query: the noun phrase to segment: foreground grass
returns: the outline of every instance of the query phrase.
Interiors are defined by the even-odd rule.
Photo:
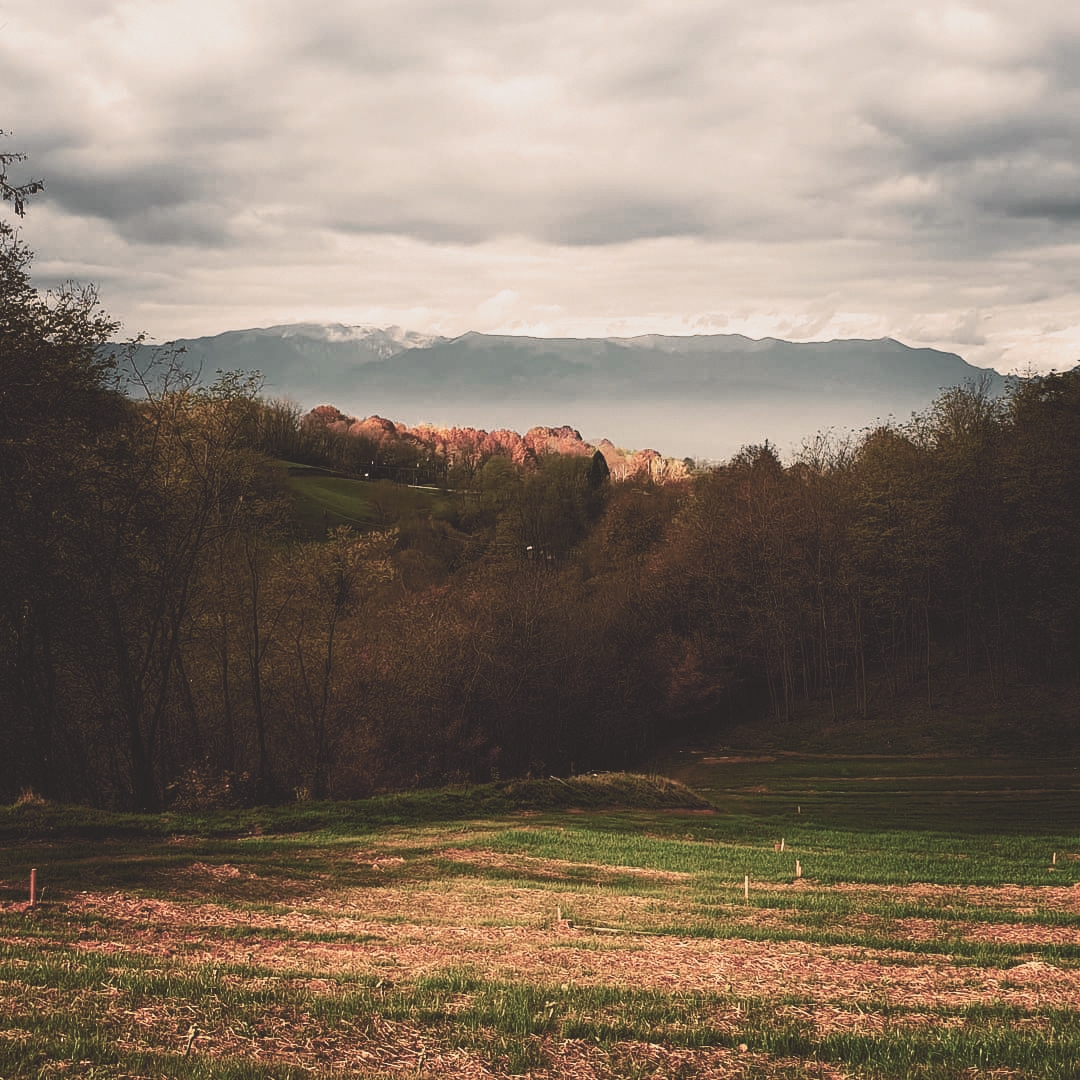
[[[840,829],[783,813],[708,813],[685,789],[618,777],[502,786],[338,805],[185,816],[123,817],[58,807],[15,807],[0,812],[0,1077],[280,1077],[361,1075],[786,1076],[1076,1076],[1080,1056],[1080,845],[1074,835]],[[31,864],[46,887],[44,902],[31,912],[20,903]]]

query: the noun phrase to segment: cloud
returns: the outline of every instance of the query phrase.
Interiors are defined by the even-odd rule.
[[[300,16],[292,5],[131,3],[83,8],[54,1],[45,5],[59,25],[80,31],[48,37],[43,18],[24,15],[9,50],[18,56],[20,36],[40,62],[21,61],[32,88],[26,108],[52,115],[32,139],[46,147],[59,114],[67,139],[78,138],[84,153],[42,153],[62,204],[122,222],[156,190],[161,208],[191,204],[177,189],[192,184],[214,190],[223,204],[284,203],[303,225],[405,235],[436,243],[470,243],[515,234],[558,244],[621,244],[658,236],[794,238],[878,228],[883,215],[915,224],[985,227],[984,213],[1030,218],[1043,205],[1068,219],[1070,202],[1033,192],[1021,158],[1060,167],[1074,163],[1080,124],[1070,64],[1079,42],[1077,21],[1046,12],[1044,33],[1032,32],[1008,6],[909,14],[884,3],[867,3],[858,14],[836,1],[813,5],[774,0],[736,11],[695,4],[564,5],[412,2],[345,7],[319,3]],[[899,174],[914,177],[940,197],[915,210],[907,199],[883,206],[882,194]],[[1012,176],[1012,199],[986,194],[989,167]],[[8,87],[19,102],[21,78]],[[868,224],[856,211],[871,205]]]
[[[630,325],[639,329],[705,326],[809,336],[852,331],[921,334],[993,361],[1016,354],[1028,319],[1040,349],[1071,349],[1071,336],[1042,329],[1069,319],[1077,288],[1065,251],[1080,241],[1080,9],[1051,0],[899,5],[887,0],[768,0],[740,5],[691,0],[548,0],[366,0],[361,4],[275,0],[42,0],[0,9],[0,126],[13,129],[50,187],[27,225],[49,268],[96,269],[127,321],[139,316],[187,334],[259,313],[278,323],[294,314],[426,313],[430,330],[449,326],[496,295],[516,296],[504,324],[537,322],[537,311],[557,311],[565,329]]]

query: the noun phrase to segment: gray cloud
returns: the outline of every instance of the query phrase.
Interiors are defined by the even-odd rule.
[[[205,190],[206,180],[193,170],[180,168],[176,163],[152,162],[125,169],[100,169],[90,173],[77,168],[50,169],[49,196],[67,211],[76,214],[88,214],[116,221],[128,220],[155,209],[164,213],[199,199]]]
[[[991,211],[1021,218],[1038,218],[1065,225],[1080,221],[1080,162],[1065,161],[1036,157],[1025,161],[1009,162],[981,178],[978,204]]]
[[[569,207],[542,229],[543,238],[557,244],[586,245],[600,245],[629,242],[650,238],[705,235],[709,230],[701,208],[672,202],[667,204],[629,199],[614,193],[589,200],[575,200],[579,205]]]

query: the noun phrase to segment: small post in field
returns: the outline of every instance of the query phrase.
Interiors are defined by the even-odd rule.
[[[37,898],[37,883],[36,878],[37,872],[36,868],[32,868],[30,872],[29,897],[29,906],[32,907],[36,906]]]
[[[746,902],[750,901],[749,900],[749,885],[750,879],[748,873],[744,878],[744,897]]]
[[[794,876],[796,880],[801,879],[802,875],[802,869],[800,860],[796,858],[795,865],[795,869]]]
[[[801,815],[801,805],[797,805],[797,814]]]
[[[1052,865],[1056,865],[1056,850],[1052,855]]]
[[[785,841],[783,837],[782,836],[780,843],[780,851],[784,853],[785,847]]]

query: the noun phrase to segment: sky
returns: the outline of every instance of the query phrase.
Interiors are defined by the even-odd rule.
[[[29,153],[12,178],[47,180],[21,225],[39,284],[90,280],[126,332],[159,341],[299,321],[338,321],[455,335],[467,331],[583,336],[735,332],[800,340],[884,336],[958,352],[972,363],[1011,372],[1064,369],[1080,361],[1080,4],[1051,0],[917,3],[906,0],[306,0],[34,0],[0,0],[0,126],[5,150]]]

